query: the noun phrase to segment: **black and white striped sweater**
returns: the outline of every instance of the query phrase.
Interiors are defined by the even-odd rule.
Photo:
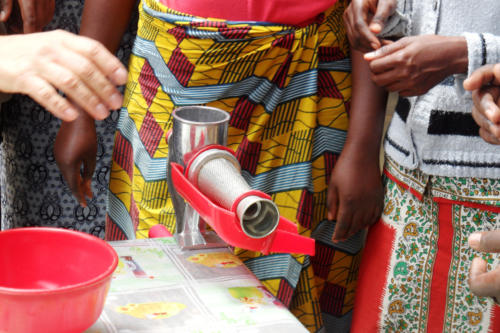
[[[460,177],[500,178],[500,146],[488,144],[479,137],[479,128],[471,117],[472,102],[469,93],[463,92],[462,83],[467,75],[456,75],[448,78],[422,96],[409,98],[400,98],[386,136],[384,147],[389,156],[404,167],[411,169],[418,168],[426,174],[443,176]],[[500,0],[495,0],[398,0],[398,13],[392,17],[383,33],[387,36],[418,35],[424,34],[461,35],[467,39],[469,62],[468,75],[484,64],[500,62]]]

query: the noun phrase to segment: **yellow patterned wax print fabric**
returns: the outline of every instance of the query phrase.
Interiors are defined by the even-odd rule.
[[[347,1],[339,1],[327,12],[305,27],[295,27],[254,22],[248,23],[200,18],[173,11],[152,0],[144,0],[140,5],[140,19],[137,36],[129,66],[129,81],[115,139],[107,214],[106,237],[110,239],[144,238],[151,226],[161,223],[173,232],[175,228],[175,217],[166,181],[166,160],[168,151],[165,134],[172,126],[171,112],[176,107],[188,105],[207,105],[226,110],[230,115],[227,145],[235,151],[245,177],[253,188],[267,192],[277,204],[282,215],[297,223],[300,234],[316,238],[316,256],[277,254],[264,255],[240,249],[234,251],[272,293],[276,295],[300,320],[312,332],[325,329],[337,332],[348,331],[362,236],[335,245],[330,241],[335,223],[327,220],[326,201],[329,176],[343,146],[348,126],[348,112],[351,90],[349,49],[341,18]]]

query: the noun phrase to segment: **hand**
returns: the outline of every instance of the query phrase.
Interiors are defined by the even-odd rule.
[[[474,71],[468,79],[464,81],[464,88],[471,91],[474,104],[472,115],[477,124],[480,126],[480,136],[487,142],[493,144],[500,144],[500,68],[500,64],[494,65],[486,65]]]
[[[52,20],[55,8],[55,0],[17,0],[17,4],[22,21],[23,29],[22,31],[15,31],[18,33],[30,33],[42,31],[43,28]],[[8,20],[11,15],[13,7],[13,0],[0,0],[0,22],[4,22]]]
[[[0,36],[0,91],[11,93],[22,93],[28,95],[56,116],[66,121],[74,120],[78,115],[76,107],[66,99],[59,95],[56,89],[59,89],[96,119],[103,119],[109,115],[109,109],[116,109],[122,106],[122,97],[115,85],[125,84],[127,77],[127,71],[117,58],[116,58],[99,43],[89,38],[79,36],[63,31],[46,32],[23,35]]]
[[[351,47],[363,52],[367,52],[381,47],[381,43],[376,35],[382,31],[388,18],[394,13],[397,4],[397,0],[353,0],[344,13],[343,17],[346,29],[347,35],[350,41]]]
[[[493,297],[497,300],[500,300],[500,267],[497,268],[487,273],[487,263],[482,259],[477,257],[473,259],[470,270],[469,279],[469,283],[471,291],[478,296],[486,296]],[[494,253],[500,253],[500,230],[486,232],[474,233],[469,236],[469,245],[474,249],[481,252]]]
[[[457,73],[465,73],[468,65],[467,44],[465,38],[433,35],[423,35],[419,36],[406,37],[387,45],[377,50],[364,55],[365,60],[369,61],[369,66],[372,73],[372,80],[378,85],[385,88],[389,91],[398,92],[402,96],[414,96],[423,94],[450,75]]]
[[[328,192],[327,202],[328,204],[328,220],[336,220],[336,225],[334,234],[332,238],[333,242],[344,240],[350,237],[362,229],[375,223],[379,218],[381,214],[383,206],[383,189],[378,161],[364,161],[363,158],[358,158],[354,155],[347,152],[343,152],[332,172]]]
[[[77,120],[70,122],[63,122],[58,132],[54,146],[54,155],[58,166],[71,191],[80,204],[85,207],[87,204],[86,197],[92,198],[91,181],[95,169],[97,148],[97,139],[94,120],[83,113]],[[80,172],[83,165],[83,173]]]

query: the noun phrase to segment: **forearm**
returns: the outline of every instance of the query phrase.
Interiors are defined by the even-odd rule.
[[[363,54],[353,50],[351,55],[352,61],[352,97],[348,133],[344,149],[350,153],[361,152],[367,158],[375,158],[378,162],[380,145],[383,131],[387,93],[384,89],[374,84],[370,78],[370,70],[367,63],[363,58]]]
[[[130,21],[131,15],[136,2],[135,0],[86,0],[84,7],[80,29],[80,34],[97,40],[104,44],[112,53],[116,52],[122,37]]]

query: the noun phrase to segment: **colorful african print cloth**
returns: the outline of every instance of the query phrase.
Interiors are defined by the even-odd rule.
[[[166,182],[167,148],[165,134],[172,126],[171,112],[176,107],[188,105],[207,105],[229,111],[228,146],[235,151],[245,178],[253,188],[270,194],[283,216],[297,223],[300,234],[317,238],[316,257],[281,254],[263,255],[237,248],[235,252],[272,293],[287,306],[312,333],[324,329],[334,332],[349,332],[359,258],[363,238],[361,234],[334,246],[331,239],[335,223],[327,220],[326,199],[330,173],[343,147],[348,126],[348,112],[351,90],[349,50],[342,19],[346,1],[340,1],[313,23],[302,28],[262,23],[233,22],[195,17],[170,10],[153,0],[144,0],[140,5],[140,20],[129,68],[130,74],[116,135],[111,174],[106,234],[108,239],[145,238],[151,226],[161,222],[173,233],[175,226],[175,216]]]
[[[498,229],[500,225],[500,180],[471,178],[457,178],[426,175],[417,170],[407,170],[388,159],[385,171],[385,202],[382,220],[370,229],[362,260],[356,298],[352,332],[449,332],[500,332],[500,307],[496,306],[491,299],[474,296],[469,289],[467,280],[471,261],[476,256],[480,256],[487,261],[489,271],[500,263],[499,254],[479,253],[468,246],[468,237],[472,232]]]

